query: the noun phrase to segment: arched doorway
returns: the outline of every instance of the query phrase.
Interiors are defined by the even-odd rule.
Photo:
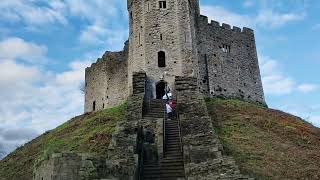
[[[165,88],[167,84],[165,81],[161,81],[157,83],[156,86],[156,98],[158,99],[162,99],[162,98],[165,94]]]

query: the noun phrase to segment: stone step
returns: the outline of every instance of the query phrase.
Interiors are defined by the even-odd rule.
[[[172,143],[177,142],[175,143],[180,143],[180,139],[179,135],[171,136],[173,135],[170,136],[166,135],[166,142],[164,143]]]
[[[180,138],[175,138],[167,137],[166,142],[167,143],[176,143],[180,145]]]
[[[166,131],[165,135],[171,137],[176,137],[180,138],[179,133],[180,132],[174,132]]]
[[[168,149],[169,146],[170,148],[179,147],[180,149],[181,145],[180,142],[166,142],[165,145]]]
[[[167,142],[165,143],[166,147],[181,147],[180,143],[173,143],[175,142],[171,143],[172,142],[168,143]]]
[[[172,178],[183,178],[185,177],[184,170],[168,170],[166,171],[161,171],[161,179]]]
[[[174,159],[170,158],[173,156],[170,154],[169,155],[165,154],[165,158],[164,159],[162,159],[161,164],[162,167],[164,164],[179,163],[183,164],[183,159]],[[168,155],[168,159],[166,159],[166,158]]]
[[[167,136],[166,139],[166,143],[172,143],[177,142],[175,143],[180,143],[180,139],[179,135],[175,136]]]
[[[147,167],[149,166],[144,166],[144,170],[148,170],[151,171],[156,170],[160,170],[160,167],[158,166],[153,166]]]
[[[175,129],[179,129],[177,124],[173,124],[175,125],[165,125],[166,128]]]
[[[165,167],[178,166],[183,166],[183,161],[181,160],[170,160],[172,159],[167,160],[163,159],[161,163],[161,167],[167,166]]]
[[[179,130],[179,129],[178,125],[174,124],[176,125],[165,125],[166,128],[170,129],[174,129]]]
[[[179,133],[179,130],[176,128],[166,128],[166,130],[165,128],[166,132],[175,132]]]
[[[147,112],[152,113],[160,113],[164,114],[166,112],[162,109],[151,109]]]
[[[164,160],[179,161],[183,161],[182,153],[180,152],[181,153],[177,153],[173,155],[169,154],[165,154],[165,156]]]
[[[178,124],[178,121],[175,119],[168,119],[164,122],[166,122],[166,124],[174,124],[172,123],[177,124]]]
[[[178,146],[174,147],[166,147],[166,153],[171,152],[180,152],[181,154],[181,148]]]
[[[174,123],[170,124],[166,123],[165,127],[177,128],[178,130],[178,124]]]
[[[161,115],[144,115],[144,118],[163,118],[163,116]]]
[[[161,167],[161,171],[168,170],[184,170],[184,167],[180,165],[175,165],[177,166],[163,166]]]
[[[181,148],[179,147],[173,147],[175,148],[170,147],[166,147],[166,153],[173,153],[177,152],[181,153]]]
[[[179,145],[166,145],[166,150],[168,151],[179,150],[180,151],[181,150],[181,146]]]
[[[162,111],[158,112],[149,112],[145,114],[149,114],[152,115],[156,114],[157,115],[162,114],[160,115],[164,116],[164,112],[160,112]]]
[[[183,161],[183,159],[182,152],[180,151],[176,151],[174,152],[167,152],[163,153],[165,154],[165,156],[164,160],[170,160]]]
[[[156,174],[144,174],[143,179],[146,180],[150,180],[148,179],[152,180],[159,179],[160,180],[161,178],[160,171]]]

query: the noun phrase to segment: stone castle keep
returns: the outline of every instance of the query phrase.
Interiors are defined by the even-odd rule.
[[[90,67],[86,68],[85,92],[85,112],[91,112],[115,106],[126,101],[126,118],[118,121],[108,145],[106,154],[100,157],[88,154],[61,153],[53,154],[42,162],[34,171],[34,180],[50,179],[55,180],[85,180],[100,179],[135,180],[253,180],[240,171],[234,159],[226,154],[214,130],[213,122],[216,120],[210,118],[204,98],[212,97],[238,98],[247,101],[265,104],[264,96],[259,69],[253,30],[246,28],[242,29],[213,21],[209,23],[207,17],[200,15],[199,0],[128,0],[128,9],[130,21],[129,39],[121,52],[107,52]],[[164,94],[165,85],[170,87],[177,102],[176,117],[169,119],[165,116],[164,103],[161,99]]]
[[[128,0],[129,24],[129,39],[125,44],[123,51],[117,52],[107,52],[90,67],[86,68],[86,74],[85,85],[86,89],[85,98],[85,112],[90,112],[114,106],[126,100],[133,92],[133,74],[137,72],[146,72],[145,99],[149,100],[163,97],[164,88],[167,84],[175,94],[176,90],[175,81],[176,76],[189,77],[195,77],[197,81],[197,88],[204,97],[218,97],[237,98],[258,103],[265,104],[253,30],[246,28],[242,29],[225,24],[220,25],[217,21],[208,22],[208,17],[200,15],[199,0]]]

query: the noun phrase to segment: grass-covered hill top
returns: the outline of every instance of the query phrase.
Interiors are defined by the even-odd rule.
[[[220,139],[224,147],[226,154],[231,155],[234,157],[242,172],[258,179],[320,179],[320,129],[314,127],[310,124],[297,117],[278,111],[269,109],[256,105],[234,100],[216,100],[207,100],[208,109],[214,125],[214,130]],[[90,153],[95,153],[98,155],[102,155],[106,153],[110,140],[112,134],[118,121],[127,119],[125,114],[126,104],[114,108],[84,115],[75,118],[53,130],[44,134],[30,142],[19,148],[0,162],[0,180],[27,180],[32,179],[32,173],[34,165],[40,160],[54,152],[68,151]]]
[[[276,110],[269,109],[235,100],[208,100],[207,104],[209,112],[215,127],[214,131],[217,133],[225,149],[226,153],[235,157],[237,163],[240,167],[241,171],[258,179],[291,179],[320,179],[320,129],[315,127],[299,118]]]
[[[69,152],[90,153],[94,153],[98,155],[102,155],[106,153],[112,134],[118,121],[126,119],[125,111],[126,109],[126,103],[117,107],[76,117],[53,130],[42,135],[14,151],[1,161],[0,162],[0,180],[31,180],[32,178],[33,167],[37,164],[37,162],[54,152]]]

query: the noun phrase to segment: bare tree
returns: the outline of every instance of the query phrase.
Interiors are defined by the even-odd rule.
[[[79,90],[83,93],[81,94],[85,94],[86,90],[84,89],[86,89],[85,84],[84,82],[81,82],[79,86]]]

